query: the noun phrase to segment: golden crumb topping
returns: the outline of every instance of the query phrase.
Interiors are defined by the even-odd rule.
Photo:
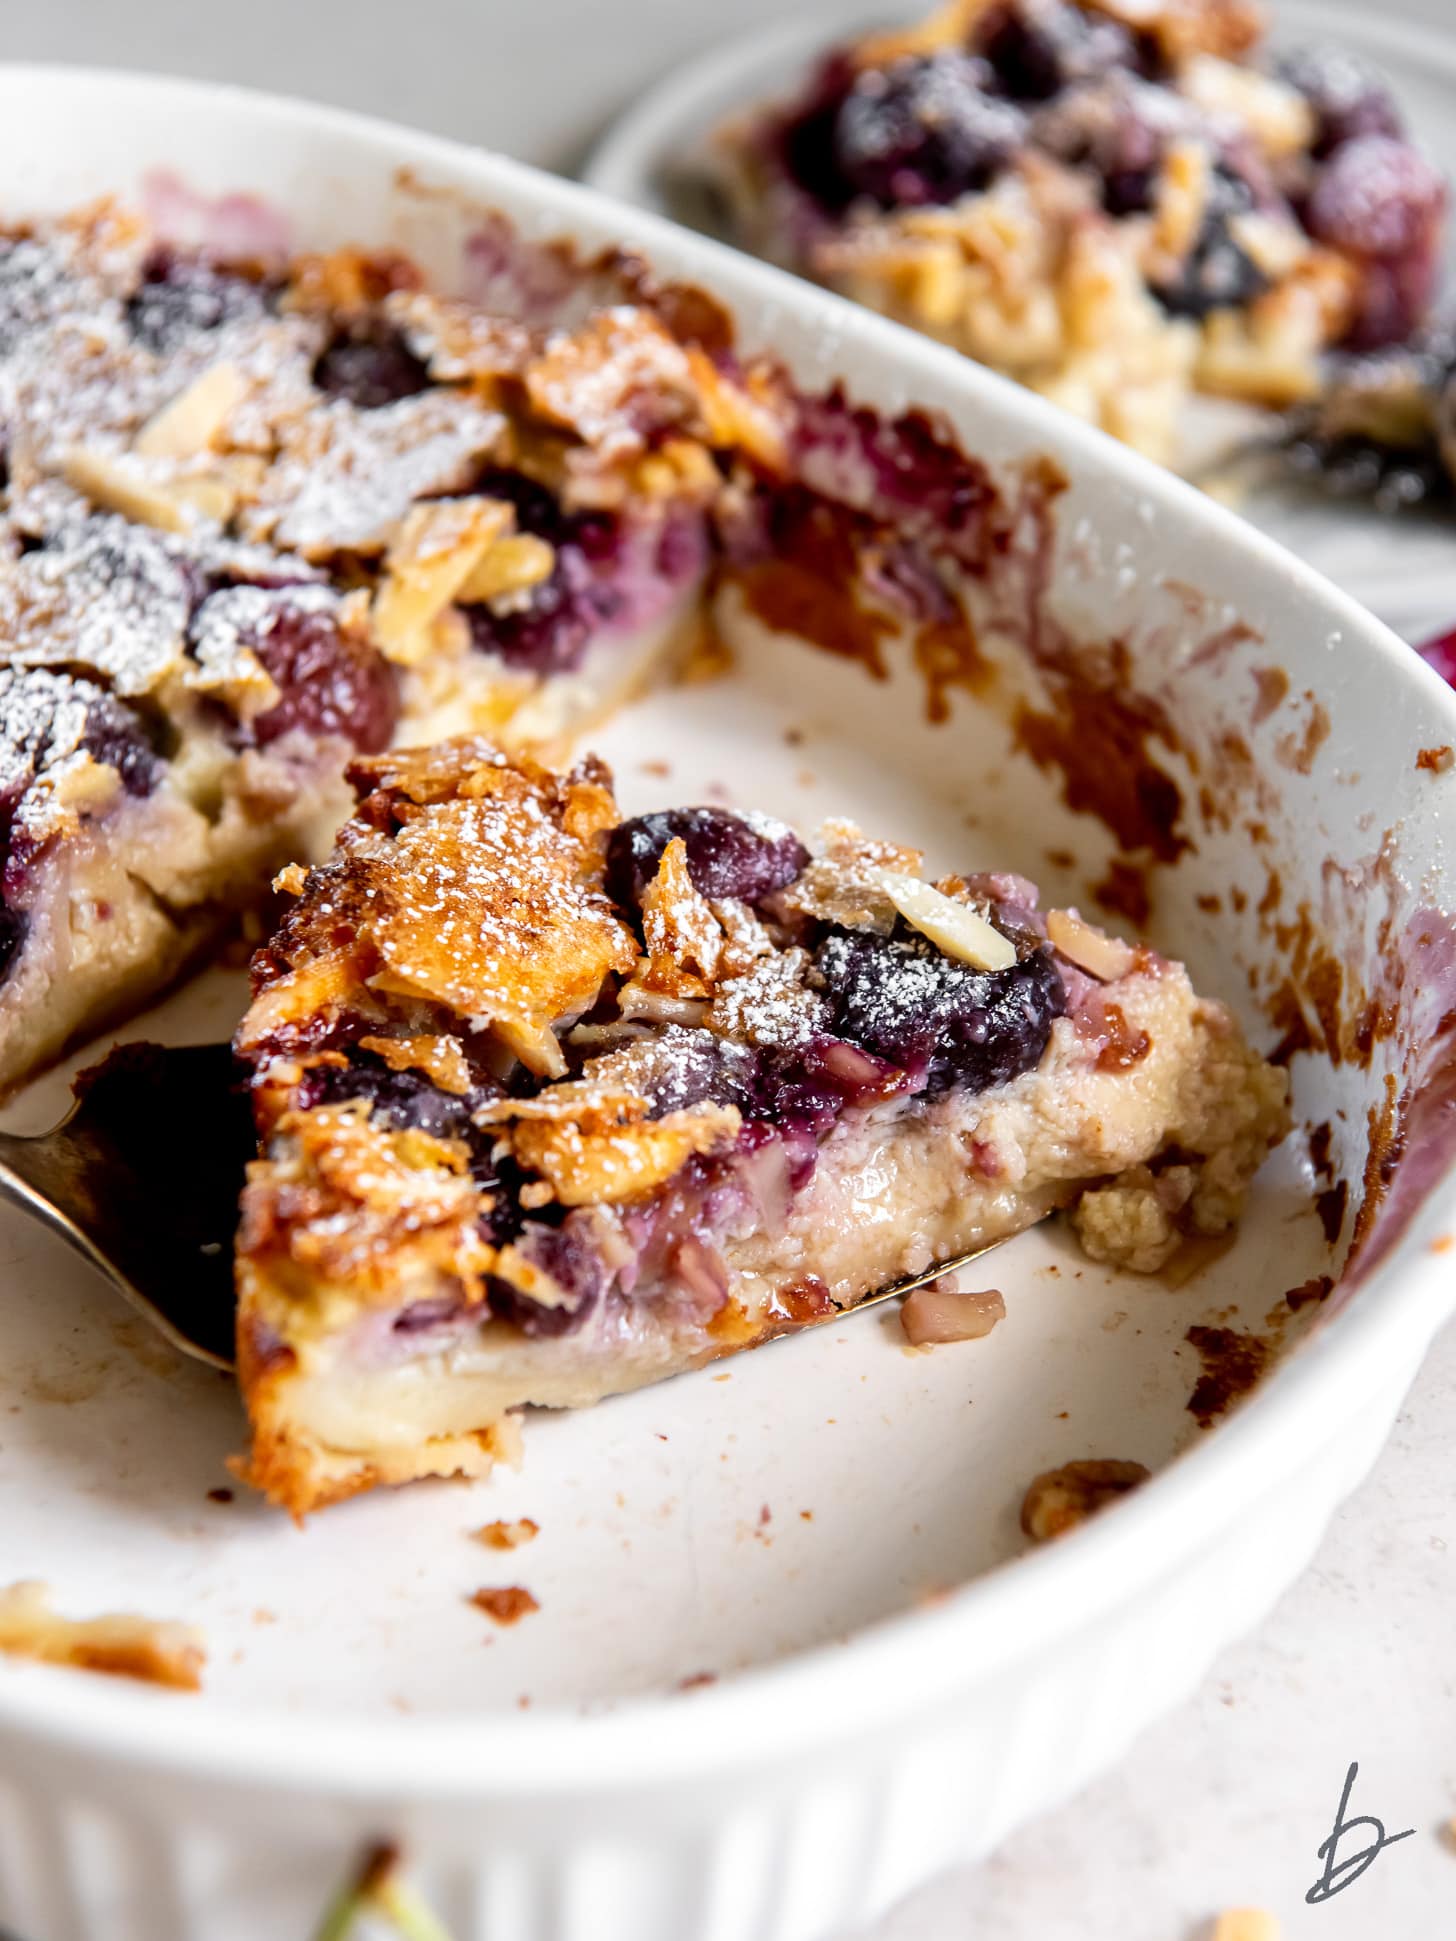
[[[602,861],[596,834],[616,818],[610,791],[585,772],[559,777],[527,760],[510,766],[485,744],[471,737],[427,750],[403,752],[356,764],[352,775],[365,797],[359,815],[343,829],[335,859],[307,875],[301,895],[265,965],[257,999],[241,1032],[246,1047],[352,1002],[367,1015],[370,993],[442,1008],[495,1037],[533,1072],[558,1077],[565,1069],[554,1028],[590,1006],[610,972],[627,973],[637,959],[637,942],[601,889]]]

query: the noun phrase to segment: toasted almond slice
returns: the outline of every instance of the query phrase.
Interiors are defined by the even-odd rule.
[[[376,1053],[390,1069],[396,1072],[409,1069],[420,1070],[445,1092],[460,1096],[467,1094],[471,1087],[471,1076],[459,1040],[447,1034],[424,1034],[402,1039],[368,1035],[359,1040],[362,1049]]]
[[[374,600],[371,625],[374,639],[384,655],[401,665],[414,665],[429,656],[433,623],[450,604],[484,554],[513,525],[514,510],[507,502],[486,498],[429,501],[413,507],[400,524],[385,556],[386,576]]]
[[[875,873],[882,889],[906,920],[947,954],[979,970],[994,972],[1012,968],[1018,959],[1014,945],[968,904],[960,903],[918,879],[883,869]]]
[[[511,1052],[535,1075],[555,1080],[566,1076],[567,1065],[555,1032],[548,1027],[532,1027],[516,1020],[495,1019],[487,1021]]]
[[[1210,117],[1225,120],[1248,132],[1265,155],[1275,160],[1306,153],[1315,135],[1314,114],[1308,102],[1293,86],[1246,64],[1228,61],[1209,54],[1196,54],[1184,63],[1178,77],[1179,89]]]
[[[554,569],[556,557],[553,547],[537,535],[526,533],[507,533],[488,546],[457,591],[456,598],[465,603],[488,602],[527,591],[548,579]]]
[[[175,502],[221,524],[230,517],[237,504],[238,493],[235,485],[223,475],[211,472],[199,472],[179,476],[169,481],[164,489]]]
[[[593,1130],[583,1125],[526,1119],[513,1124],[509,1136],[512,1153],[522,1166],[541,1176],[550,1190],[549,1198],[569,1206],[619,1203],[639,1199],[673,1177],[692,1155],[712,1152],[733,1139],[741,1128],[740,1114],[735,1107],[704,1103],[692,1109],[668,1113],[659,1119]]]
[[[953,1285],[934,1283],[913,1290],[901,1305],[901,1321],[907,1341],[915,1347],[930,1346],[981,1338],[988,1334],[1006,1315],[1005,1301],[999,1290],[963,1291]]]
[[[53,770],[49,785],[51,795],[58,805],[77,814],[95,811],[111,801],[122,787],[118,770],[105,760],[98,760],[85,751],[79,751],[76,757]]]
[[[137,463],[77,447],[67,454],[60,469],[67,482],[97,505],[135,521],[177,534],[189,531],[199,515],[196,508],[175,493],[170,484],[165,486],[145,476]]]
[[[195,456],[213,447],[226,421],[248,390],[247,381],[236,365],[224,360],[207,367],[187,388],[168,402],[142,428],[132,444],[137,455],[147,458],[175,458]]]
[[[1052,944],[1062,955],[1100,981],[1109,982],[1125,976],[1133,969],[1137,959],[1136,950],[1124,941],[1109,935],[1098,927],[1089,923],[1074,909],[1049,911],[1047,918],[1047,933]]]

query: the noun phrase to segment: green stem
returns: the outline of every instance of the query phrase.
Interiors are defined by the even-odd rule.
[[[400,1876],[397,1854],[393,1848],[377,1847],[367,1853],[361,1865],[332,1901],[313,1936],[313,1941],[348,1941],[361,1917],[374,1912],[390,1922],[401,1941],[452,1941],[448,1932],[418,1894]]]

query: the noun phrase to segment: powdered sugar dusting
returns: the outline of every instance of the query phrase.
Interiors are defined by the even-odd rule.
[[[251,535],[318,557],[342,550],[378,551],[417,497],[464,488],[472,467],[493,450],[507,426],[504,417],[463,394],[443,390],[423,392],[379,409],[364,411],[342,399],[329,402],[289,429],[257,504],[244,516],[244,529]]]
[[[120,695],[144,694],[181,660],[191,597],[186,572],[160,534],[113,515],[95,515],[61,531],[54,543],[23,555],[0,583],[0,635],[9,645],[10,658],[24,664],[87,668],[107,680]]]

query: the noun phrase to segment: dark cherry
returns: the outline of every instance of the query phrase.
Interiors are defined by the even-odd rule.
[[[1129,32],[1114,20],[1092,16],[1064,0],[1012,0],[992,13],[977,35],[976,46],[992,67],[1000,87],[1014,100],[1046,101],[1072,83],[1138,64],[1138,48]]]
[[[533,590],[527,604],[500,613],[483,604],[462,607],[477,649],[498,654],[511,666],[542,675],[566,671],[577,665],[594,628],[613,617],[620,605],[619,595],[599,569],[611,565],[620,551],[620,532],[616,519],[604,513],[567,514],[550,490],[517,472],[494,468],[483,471],[474,488],[480,495],[507,500],[515,508],[517,529],[545,539],[556,550],[556,564],[549,578]]]
[[[1045,951],[1034,951],[1007,971],[984,974],[948,958],[918,934],[901,929],[889,937],[867,932],[832,931],[817,948],[815,959],[836,1034],[925,1081],[925,1092],[933,1097],[957,1085],[974,1091],[1005,1082],[1034,1066],[1044,1051],[1053,1021],[1065,1009],[1065,992],[1057,969]]]
[[[905,1068],[841,1037],[818,1032],[802,1044],[771,1050],[763,1054],[755,1101],[758,1115],[778,1132],[791,1136],[822,1137],[846,1108],[887,1096],[904,1084]]]
[[[29,926],[29,918],[25,912],[0,904],[0,982],[4,981],[10,973],[23,945]]]
[[[760,1056],[753,1048],[722,1038],[705,1029],[669,1025],[662,1028],[652,1043],[657,1059],[639,1080],[654,1118],[709,1102],[749,1109],[759,1078]]]
[[[509,666],[544,675],[568,671],[579,663],[596,618],[602,617],[591,581],[591,571],[578,550],[561,547],[552,574],[532,591],[527,605],[502,611],[478,603],[461,607],[469,626],[473,645],[480,651],[498,654]]]
[[[318,357],[313,372],[314,384],[328,396],[343,399],[363,410],[377,409],[427,389],[431,382],[426,365],[413,353],[399,332],[379,319],[372,319],[340,332]]]
[[[654,812],[624,821],[610,833],[607,845],[607,886],[610,894],[622,904],[633,908],[652,879],[668,843],[679,838],[685,842],[689,875],[701,894],[710,898],[735,898],[752,903],[795,880],[810,858],[807,849],[788,826],[768,817],[749,820],[723,808],[690,807]]]
[[[574,1306],[548,1306],[537,1303],[503,1281],[492,1278],[488,1285],[491,1311],[532,1337],[563,1335],[579,1327],[596,1306],[606,1290],[607,1274],[600,1248],[589,1227],[580,1231],[569,1214],[559,1227],[532,1220],[525,1222],[514,1240],[515,1248],[574,1297]]]
[[[185,256],[165,247],[154,251],[144,268],[142,281],[127,303],[127,320],[134,341],[159,355],[165,355],[195,335],[213,332],[224,324],[251,315],[260,315],[267,307],[272,293],[268,285],[220,268],[199,257]]]
[[[1320,175],[1308,202],[1309,227],[1317,239],[1360,255],[1389,258],[1406,254],[1423,245],[1431,222],[1444,208],[1445,186],[1440,174],[1413,145],[1387,135],[1363,136],[1343,146]]]
[[[1304,96],[1316,118],[1316,133],[1312,152],[1317,159],[1325,159],[1346,142],[1369,135],[1398,137],[1404,132],[1402,115],[1392,93],[1382,77],[1358,56],[1341,48],[1325,45],[1296,50],[1282,60],[1277,70],[1280,77]]]
[[[1364,275],[1347,341],[1352,348],[1368,349],[1403,341],[1416,329],[1431,303],[1437,280],[1447,193],[1442,175],[1411,144],[1385,135],[1362,135],[1340,146],[1322,170],[1307,203],[1306,223],[1315,238],[1361,259]]]
[[[150,795],[160,779],[163,766],[138,716],[129,708],[108,694],[101,694],[88,705],[86,729],[80,745],[98,762],[109,765],[119,773],[125,793],[142,798]]]
[[[398,717],[399,701],[396,675],[391,665],[366,642],[340,630],[330,614],[284,605],[271,629],[249,643],[280,690],[280,700],[252,725],[257,743],[265,746],[298,726],[314,734],[337,734],[348,738],[360,752],[377,752],[388,746]]]
[[[1116,116],[1094,160],[1102,176],[1102,201],[1108,212],[1116,217],[1145,212],[1152,207],[1153,185],[1156,179],[1164,145],[1162,135],[1146,121],[1129,111]]]
[[[1218,309],[1244,306],[1268,287],[1268,277],[1234,239],[1228,222],[1231,216],[1252,206],[1252,195],[1242,179],[1225,168],[1217,169],[1200,233],[1173,282],[1155,285],[1155,293],[1165,308],[1174,315],[1201,318]]]
[[[544,485],[519,472],[501,467],[488,467],[482,471],[473,488],[478,495],[509,502],[515,510],[517,529],[534,534],[557,546],[579,536],[584,522],[566,513],[555,495]],[[603,517],[596,522],[606,526],[612,523]]]
[[[1018,108],[988,92],[993,77],[986,63],[959,52],[901,60],[885,70],[871,69],[861,74],[844,100],[834,126],[834,156],[840,174],[855,196],[867,197],[885,208],[947,203],[984,186],[1006,164],[1025,137],[1025,117]]]
[[[782,122],[778,137],[779,158],[786,173],[803,191],[829,210],[840,210],[852,199],[853,191],[839,170],[835,150],[836,128],[840,111],[857,78],[855,67],[842,53],[832,53],[815,73],[798,107]]]
[[[374,1054],[354,1048],[348,1054],[348,1065],[319,1064],[309,1069],[299,1089],[299,1104],[304,1110],[359,1099],[368,1100],[371,1110],[396,1130],[417,1129],[437,1138],[467,1137],[473,1130],[470,1118],[472,1099],[445,1092],[418,1069],[393,1070]]]

